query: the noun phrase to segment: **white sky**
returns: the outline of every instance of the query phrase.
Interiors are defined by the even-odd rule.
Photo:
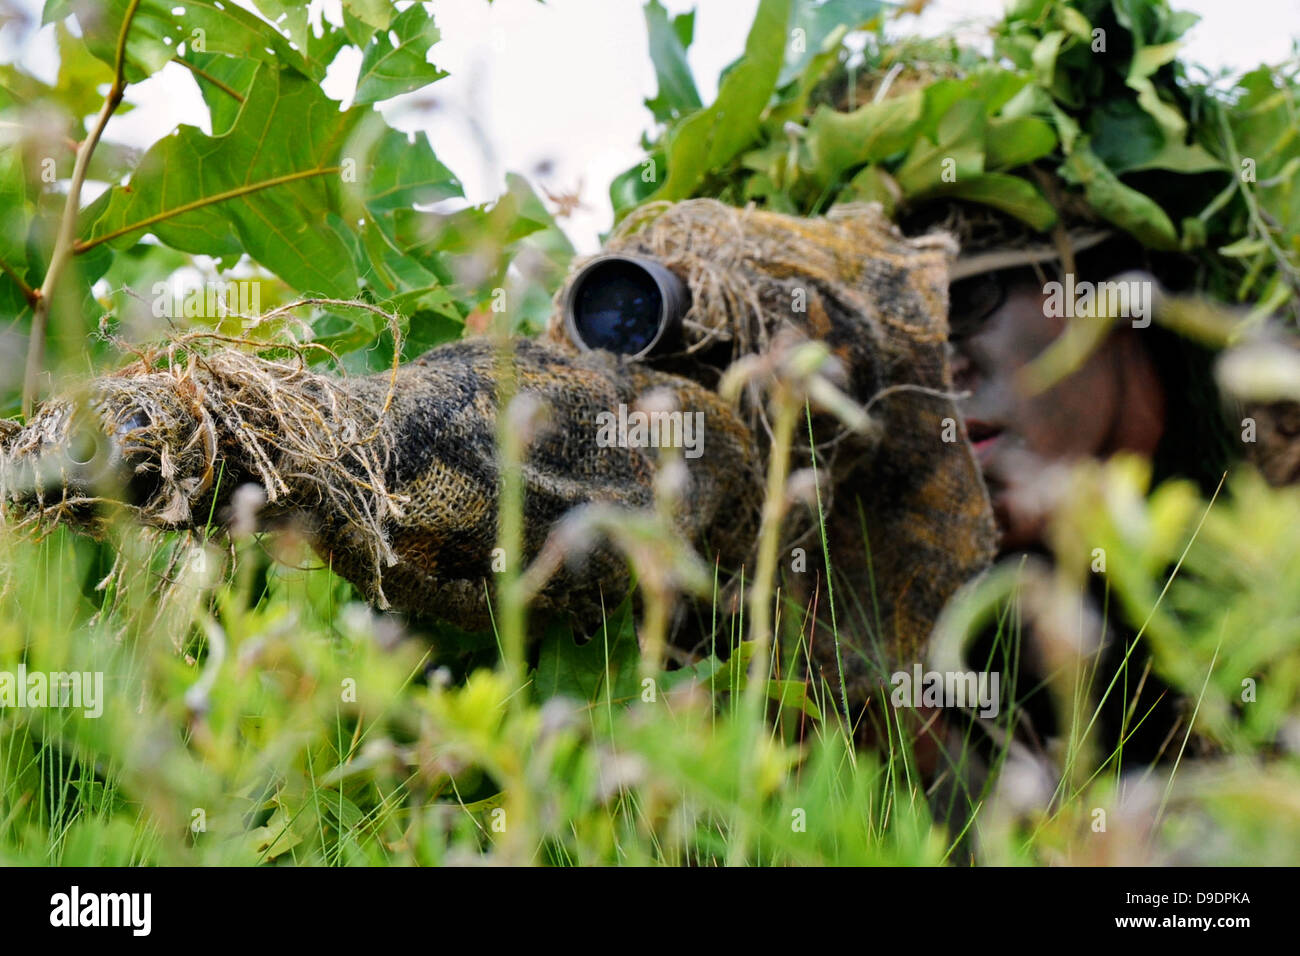
[[[431,60],[452,75],[414,96],[437,101],[433,109],[398,100],[384,106],[389,121],[400,128],[427,130],[438,156],[462,178],[470,202],[486,202],[500,193],[505,171],[519,171],[561,193],[581,186],[585,208],[563,224],[581,251],[593,251],[612,220],[606,190],[612,177],[640,159],[639,137],[652,121],[642,102],[657,87],[648,54],[641,0],[495,0],[431,0],[444,39],[433,48]],[[1300,32],[1300,3],[1295,0],[1173,0],[1174,6],[1201,14],[1204,20],[1190,33],[1187,57],[1211,67],[1244,69],[1285,58]],[[207,127],[207,117],[192,76],[173,64],[156,77],[128,91],[127,99],[141,107],[111,121],[105,139],[146,146],[182,122]],[[758,0],[664,0],[671,13],[698,8],[695,43],[689,56],[705,103],[715,95],[717,73],[740,53]],[[1003,0],[935,0],[921,17],[902,20],[902,29],[934,34],[961,28],[972,33],[998,17]],[[34,73],[50,79],[58,65],[50,27],[25,42],[20,62]],[[335,96],[350,88],[360,57],[337,61],[325,87]],[[12,27],[0,32],[0,59],[13,59]],[[35,0],[8,0],[13,6],[36,10]],[[542,163],[550,168],[543,177],[536,174]]]

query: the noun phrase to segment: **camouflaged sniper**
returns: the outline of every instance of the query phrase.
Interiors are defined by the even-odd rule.
[[[828,474],[827,536],[841,616],[836,625],[852,639],[842,658],[849,684],[869,688],[898,663],[915,660],[947,598],[991,561],[996,548],[996,532],[986,491],[954,403],[946,355],[949,268],[958,248],[943,232],[907,240],[875,205],[839,205],[826,218],[800,218],[699,199],[672,205],[651,205],[631,215],[611,239],[604,252],[654,257],[684,279],[692,292],[692,306],[682,321],[684,343],[678,352],[647,359],[650,364],[709,383],[728,359],[767,348],[784,327],[826,342],[847,373],[847,389],[880,423],[878,443],[846,432],[829,419],[813,416],[818,465]],[[821,553],[813,515],[805,515],[804,526],[791,528],[787,538]],[[767,435],[758,406],[741,409],[762,449]],[[836,673],[832,640],[812,645],[828,677]],[[567,342],[562,317],[554,313],[548,333],[556,344]],[[796,448],[799,467],[813,464],[806,437]]]
[[[690,483],[676,517],[681,534],[727,573],[747,565],[757,530],[767,433],[757,402],[733,410],[713,390],[725,366],[739,354],[765,350],[784,328],[826,341],[846,371],[848,390],[882,425],[872,443],[814,415],[817,464],[824,469],[828,532],[849,684],[865,690],[898,661],[914,660],[947,597],[991,560],[995,535],[988,499],[952,400],[945,355],[947,270],[956,246],[943,234],[905,240],[875,207],[840,207],[825,219],[802,219],[696,200],[642,210],[618,231],[607,250],[655,256],[688,284],[692,298],[679,350],[634,363],[607,353],[578,353],[555,316],[547,341],[520,340],[512,344],[519,391],[534,393],[549,410],[549,423],[528,450],[525,466],[525,560],[531,560],[559,519],[584,502],[650,507],[658,461],[656,449],[599,445],[597,418],[660,388],[672,393],[680,410],[704,413],[705,454],[684,460]],[[133,489],[131,506],[140,520],[160,528],[194,528],[224,514],[233,490],[250,481],[267,492],[266,516],[293,515],[304,525],[321,557],[377,604],[471,629],[487,627],[492,553],[497,541],[496,350],[488,340],[465,340],[437,348],[390,374],[350,378],[321,374],[293,361],[270,361],[233,348],[194,353],[164,366],[142,362],[91,383],[90,417],[111,439],[106,456],[71,453],[87,404],[66,400],[48,402],[21,431],[3,437],[5,498],[10,508],[34,522],[91,519],[98,472],[116,469]],[[624,560],[607,550],[552,580],[533,606],[591,629],[630,585]],[[791,522],[788,539],[821,553],[808,517]],[[813,647],[819,656],[834,653],[829,637]],[[802,464],[813,461],[805,441]]]

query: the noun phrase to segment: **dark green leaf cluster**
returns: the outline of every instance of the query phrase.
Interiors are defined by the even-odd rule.
[[[1038,234],[1083,218],[1119,228],[1152,250],[1187,252],[1203,262],[1199,285],[1225,300],[1255,302],[1263,313],[1297,308],[1300,279],[1300,153],[1296,145],[1300,60],[1258,69],[1235,80],[1199,73],[1177,60],[1180,41],[1197,17],[1172,10],[1167,0],[1017,0],[995,28],[989,53],[962,48],[950,40],[887,40],[882,29],[891,5],[865,0],[763,0],[741,59],[725,72],[716,102],[702,107],[684,58],[692,37],[691,15],[670,22],[656,0],[645,8],[661,91],[650,104],[663,128],[646,143],[648,158],[615,181],[610,194],[620,215],[643,202],[707,196],[802,214],[817,214],[840,202],[875,201],[900,218],[936,201],[978,204]]]

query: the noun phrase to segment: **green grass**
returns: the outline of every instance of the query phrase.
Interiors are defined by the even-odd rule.
[[[1085,862],[1294,862],[1300,834],[1300,772],[1294,752],[1300,624],[1300,554],[1283,524],[1300,514],[1297,495],[1243,482],[1212,508],[1170,485],[1145,500],[1132,475],[1115,466],[1086,476],[1105,495],[1083,493],[1064,523],[1055,581],[1071,582],[1071,541],[1106,548],[1112,598],[1103,613],[1144,621],[1158,672],[1188,704],[1164,761],[1144,766],[1127,763],[1122,743],[1100,747],[1093,717],[1109,695],[1130,695],[1143,676],[1124,667],[1114,678],[1077,659],[1034,687],[1013,670],[1032,615],[1006,598],[1033,586],[1016,568],[977,586],[966,600],[987,614],[993,639],[987,667],[1001,668],[1013,702],[991,723],[949,716],[949,753],[929,775],[919,768],[928,730],[878,696],[870,715],[884,731],[878,749],[854,751],[837,694],[800,676],[809,614],[787,598],[779,604],[767,719],[745,706],[740,624],[717,614],[719,655],[655,678],[653,701],[643,685],[633,617],[626,605],[610,609],[606,627],[582,647],[561,627],[535,631],[524,686],[514,687],[496,661],[494,638],[398,636],[399,625],[358,603],[350,587],[285,539],[242,541],[233,570],[215,549],[200,563],[193,544],[124,528],[102,545],[60,530],[39,543],[5,534],[0,553],[0,671],[99,670],[105,674],[106,701],[97,720],[68,707],[0,710],[0,862],[63,865],[200,864],[423,865],[491,860],[508,863],[717,865],[722,863],[899,865]],[[1020,702],[1045,694],[1068,731],[1053,740],[1036,740]],[[865,613],[870,601],[838,592],[837,617]],[[1238,703],[1242,673],[1257,680],[1256,702]],[[818,629],[831,627],[823,596]],[[119,571],[97,591],[119,552]],[[1149,718],[1135,711],[1125,733]],[[1146,521],[1141,538],[1126,524]]]

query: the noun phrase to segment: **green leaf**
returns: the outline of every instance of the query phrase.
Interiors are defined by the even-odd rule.
[[[1045,232],[1055,224],[1057,217],[1056,211],[1034,185],[1022,177],[1001,173],[987,173],[940,186],[934,193],[980,203],[1000,210],[1019,219],[1038,231]]]
[[[652,174],[664,168],[666,161],[665,153],[661,150],[656,150],[647,156],[645,160],[636,164],[614,178],[610,186],[611,203],[617,217],[648,200],[655,190],[657,181]]]
[[[442,37],[432,16],[417,2],[393,19],[390,30],[376,34],[364,51],[354,104],[366,105],[416,90],[445,77],[446,73],[427,61],[428,51]],[[389,32],[395,34],[396,44],[389,38]]]
[[[1300,86],[1294,81],[1279,85],[1271,70],[1264,68],[1243,76],[1238,84],[1238,103],[1228,114],[1228,125],[1240,161],[1252,161],[1256,182],[1251,188],[1260,207],[1278,225],[1279,245],[1288,250],[1291,261],[1300,264],[1300,148],[1300,126],[1295,119],[1300,113]]]
[[[809,123],[806,140],[814,177],[823,184],[833,182],[842,172],[864,163],[879,162],[900,152],[912,141],[915,129],[922,116],[923,97],[920,90],[868,104],[850,113],[842,113],[820,106]]]
[[[810,694],[809,685],[802,680],[785,679],[783,680],[769,680],[765,689],[769,699],[779,704],[783,710],[793,709],[801,711],[815,720],[822,720],[822,713]]]
[[[233,127],[225,135],[208,137],[195,127],[184,126],[149,149],[127,186],[112,188],[107,206],[90,219],[83,213],[82,242],[111,241],[120,248],[148,231],[175,249],[216,256],[246,252],[298,290],[348,297],[357,294],[357,272],[349,246],[327,225],[327,216],[340,211],[340,153],[344,140],[363,111],[342,112],[311,81],[292,73],[262,66]]]
[[[1075,119],[1062,109],[1045,89],[1035,84],[1027,84],[1008,102],[1001,112],[1001,118],[1007,119],[1025,116],[1049,116],[1063,153],[1067,155],[1073,150],[1074,144],[1081,132],[1080,128]]]
[[[214,135],[222,135],[230,130],[238,116],[259,68],[257,60],[188,51],[181,60],[193,73],[202,96],[209,109],[211,129]]]
[[[527,251],[525,282],[512,297],[511,322],[522,331],[543,328],[552,308],[551,297],[565,275],[575,250],[523,176],[508,174],[506,192],[492,205],[473,207],[450,214],[427,213],[400,206],[384,211],[374,204],[367,206],[367,225],[363,235],[369,268],[362,277],[393,309],[411,316],[411,328],[405,352],[411,354],[461,334],[464,315],[506,282],[506,270]],[[455,275],[474,276],[468,287],[453,287]]]
[[[649,39],[649,52],[656,72],[658,92],[655,98],[645,102],[658,122],[666,122],[674,118],[700,109],[702,104],[687,58],[687,51],[693,38],[694,12],[684,14],[670,20],[667,11],[658,0],[648,0],[644,12]]]
[[[1174,225],[1162,208],[1147,196],[1123,183],[1090,149],[1086,139],[1081,139],[1072,154],[1061,168],[1062,175],[1070,182],[1084,187],[1087,201],[1102,218],[1128,231],[1146,245],[1155,249],[1174,250],[1180,246]]]
[[[830,35],[822,45],[822,51],[811,57],[792,82],[782,87],[780,99],[769,110],[764,125],[774,136],[777,130],[783,130],[788,122],[803,123],[812,96],[840,62],[843,41],[848,28],[841,26]]]
[[[1031,71],[1034,66],[1034,53],[1037,47],[1037,40],[1032,36],[1023,34],[1011,35],[1002,34],[996,37],[994,43],[994,49],[997,56],[1009,60],[1018,70]]]
[[[310,26],[309,5],[295,0],[253,0],[258,9],[279,30],[286,32],[295,47],[304,58],[310,75],[319,82],[324,79],[328,68],[342,48],[353,41],[348,31],[335,26],[325,18],[321,18],[321,32],[319,36]],[[367,36],[357,46],[363,46],[371,38]],[[390,18],[392,10],[391,5],[383,4],[388,7]]]
[[[544,700],[559,696],[571,698],[586,703],[602,703],[608,694],[614,701],[625,702],[636,697],[638,687],[637,674],[640,656],[635,630],[635,620],[628,600],[611,613],[605,623],[586,643],[579,646],[570,628],[560,625],[549,625],[542,640],[533,682],[538,699]]]
[[[1057,0],[1012,0],[1007,5],[1006,17],[1008,21],[1028,20],[1034,22],[1040,22],[1046,17],[1048,12],[1047,8],[1054,5]]]
[[[382,125],[382,130],[373,144],[363,141],[357,145],[368,158],[361,191],[367,208],[375,213],[387,210],[435,203],[448,198],[464,196],[461,184],[452,172],[436,157],[425,133],[417,136],[415,144],[408,140],[407,135]]]
[[[782,88],[802,75],[817,56],[824,52],[837,48],[844,33],[865,27],[891,7],[882,0],[796,0],[791,27],[792,37],[798,40],[798,46],[793,46],[776,84]]]
[[[1108,100],[1097,105],[1088,117],[1087,129],[1091,146],[1095,154],[1112,170],[1119,173],[1146,163],[1159,153],[1166,141],[1156,121],[1132,99],[1125,97]]]
[[[129,82],[139,82],[161,69],[182,49],[199,48],[203,52],[244,57],[279,66],[283,64],[319,81],[324,75],[323,65],[314,70],[277,30],[253,14],[226,0],[140,0],[127,32],[125,75]],[[42,22],[54,22],[75,13],[90,51],[110,67],[115,65],[118,38],[132,0],[52,0],[46,5]]]
[[[886,215],[892,217],[897,204],[902,195],[900,187],[886,171],[878,165],[872,164],[865,167],[856,174],[837,198],[837,202],[875,202],[880,203]]]
[[[918,126],[914,132],[914,137],[918,139],[923,136],[936,143],[939,137],[939,126],[948,114],[960,101],[973,99],[973,84],[968,81],[948,78],[937,80],[926,85],[920,93],[922,100],[922,113]]]
[[[376,30],[387,30],[396,11],[390,0],[343,0],[343,6],[358,19]]]
[[[1217,250],[1218,254],[1229,258],[1245,258],[1254,256],[1267,250],[1267,244],[1264,240],[1244,237],[1235,242],[1221,247]]]
[[[340,830],[353,830],[363,825],[366,818],[362,811],[349,799],[341,793],[336,791],[322,790],[317,799],[323,812],[335,820]]]
[[[256,857],[261,861],[268,861],[284,854],[303,842],[303,838],[294,832],[292,828],[293,816],[282,806],[277,804],[275,811],[266,824],[249,832],[245,838],[248,846]]]
[[[1128,86],[1138,93],[1138,103],[1158,124],[1167,140],[1180,142],[1186,133],[1186,121],[1178,109],[1161,99],[1150,77],[1159,69],[1175,59],[1181,44],[1176,41],[1156,46],[1148,46],[1134,52],[1126,82]]]
[[[743,641],[725,663],[720,663],[715,656],[702,662],[693,669],[698,679],[714,693],[742,693],[749,684],[749,668],[756,648],[752,641]],[[809,695],[807,686],[803,681],[770,679],[766,683],[765,691],[768,698],[781,704],[783,708],[799,709],[816,720],[821,720],[821,712]]]
[[[987,115],[992,116],[998,114],[1030,85],[1028,78],[1011,71],[981,68],[962,79],[941,79],[927,84],[924,90],[925,103],[921,129],[932,140],[937,138],[939,125],[959,100],[974,100],[982,104]]]
[[[991,170],[1003,170],[1022,166],[1049,155],[1057,146],[1057,137],[1051,125],[1041,119],[1026,116],[1006,119],[994,118],[989,121],[985,142],[986,154],[985,166]]]
[[[55,87],[61,104],[67,107],[78,121],[98,113],[104,102],[104,95],[101,88],[113,81],[113,70],[90,52],[83,39],[72,34],[66,23],[61,22],[55,27],[59,54],[59,72]],[[118,116],[130,108],[130,104],[123,102],[117,109]]]
[[[1136,172],[1155,169],[1162,169],[1183,174],[1194,174],[1216,171],[1226,171],[1226,165],[1197,143],[1187,144],[1179,142],[1165,144],[1154,156],[1143,162],[1114,171],[1118,173]]]
[[[558,264],[562,271],[566,269],[575,251],[565,233],[557,224],[526,178],[516,173],[508,173],[506,177],[507,193],[516,205],[517,215],[528,221],[541,223],[544,228],[529,235],[527,240],[536,246],[552,262]]]
[[[668,177],[654,198],[673,201],[688,198],[706,172],[726,164],[755,139],[759,131],[759,120],[772,95],[782,63],[792,0],[761,0],[742,59],[725,75],[715,104],[686,118],[671,132],[668,143]]]
[[[1201,19],[1196,14],[1172,11],[1166,0],[1111,0],[1111,6],[1120,25],[1132,34],[1132,41],[1135,47],[1172,42],[1180,37]]]
[[[300,52],[305,52],[310,38],[309,5],[300,3],[286,2],[286,0],[253,0],[254,6],[280,31],[287,32],[289,38]]]
[[[27,310],[28,304],[16,279],[20,279],[32,288],[37,284],[28,271],[26,243],[35,207],[29,199],[29,186],[20,150],[13,145],[0,146],[0,264],[0,316],[7,318],[16,317]]]
[[[1065,4],[1060,4],[1054,8],[1057,19],[1062,27],[1070,34],[1084,41],[1090,42],[1092,27],[1087,17],[1072,6]]]
[[[1039,84],[1049,89],[1054,88],[1056,65],[1061,48],[1067,37],[1066,31],[1052,31],[1042,37],[1033,50],[1032,61],[1036,79]]]
[[[922,196],[943,186],[951,176],[957,181],[980,175],[984,169],[984,133],[987,121],[983,105],[978,100],[962,99],[947,111],[939,125],[937,143],[923,137],[917,140],[905,160],[893,173],[906,196]]]

